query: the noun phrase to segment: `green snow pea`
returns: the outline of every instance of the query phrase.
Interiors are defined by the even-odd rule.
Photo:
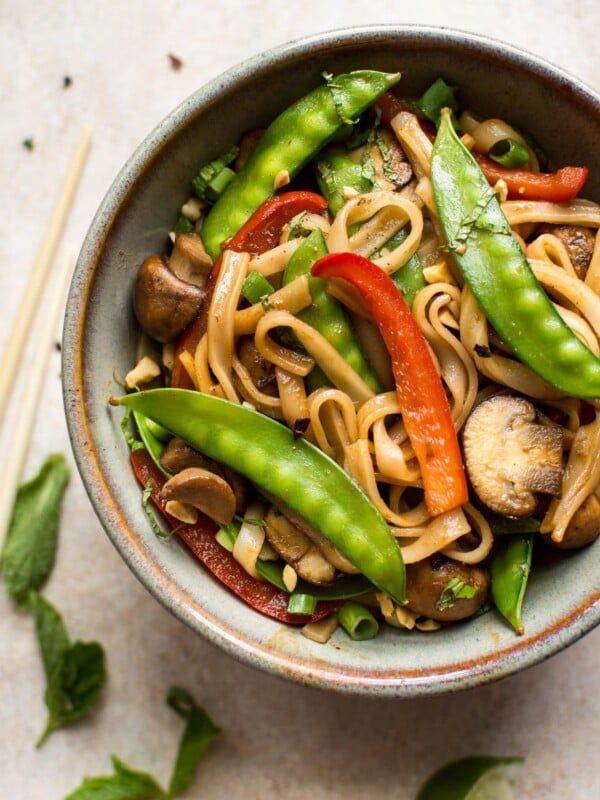
[[[427,285],[423,270],[423,265],[418,255],[415,253],[405,264],[390,275],[394,283],[404,298],[409,308],[412,308],[416,294]],[[401,245],[408,236],[408,232],[405,228],[401,228],[386,244],[385,249],[392,250]]]
[[[282,173],[287,173],[291,180],[346,123],[355,121],[378,97],[400,80],[400,74],[363,70],[327,78],[327,82],[301,98],[281,113],[269,126],[253,150],[242,168],[228,185],[208,214],[200,233],[207,251],[214,260],[218,257],[225,242],[238,231],[256,209],[275,192],[276,180]]]
[[[548,383],[565,394],[583,398],[600,398],[600,359],[593,354],[565,323],[537,280],[502,211],[499,200],[472,156],[457,136],[446,110],[442,117],[432,154],[431,173],[435,201],[448,245],[465,279],[491,324],[517,357]]]
[[[382,391],[379,382],[371,366],[365,357],[357,340],[343,305],[326,291],[327,282],[323,279],[312,277],[310,271],[313,264],[320,258],[328,253],[327,246],[322,231],[316,228],[292,255],[284,271],[283,282],[285,285],[299,276],[308,274],[309,286],[312,298],[312,304],[297,314],[298,318],[322,334],[345,360],[360,376],[375,393]]]
[[[339,212],[346,202],[342,192],[345,187],[350,187],[360,193],[364,193],[379,189],[365,176],[363,166],[345,156],[326,153],[318,159],[316,163],[318,184],[321,191],[327,200],[331,212],[334,216]],[[418,291],[427,284],[423,274],[423,264],[415,253],[407,263],[390,276],[402,294],[410,309]],[[392,250],[401,245],[408,235],[408,231],[403,227],[386,243],[385,249]],[[379,257],[375,253],[372,258]]]
[[[533,534],[516,534],[502,537],[498,541],[498,548],[492,560],[490,569],[491,575],[491,593],[493,601],[500,612],[514,628],[517,634],[523,634],[524,629],[521,617],[522,605],[530,571],[533,547]]]
[[[399,603],[405,602],[405,570],[401,552],[383,517],[362,491],[334,461],[304,439],[295,437],[290,429],[250,408],[194,391],[166,388],[139,392],[111,399],[111,403],[128,407],[155,421],[199,451],[231,467],[250,480],[260,489],[278,498],[317,529],[349,559],[372,583]]]
[[[373,190],[373,185],[371,180],[365,176],[362,165],[346,156],[329,153],[324,153],[316,162],[317,181],[320,191],[327,200],[329,208],[334,217],[346,203],[343,193],[345,187],[353,189],[362,194]]]

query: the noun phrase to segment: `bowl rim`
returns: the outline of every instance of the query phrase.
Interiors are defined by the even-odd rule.
[[[467,46],[517,65],[521,64],[536,75],[567,84],[576,98],[600,110],[600,95],[582,81],[544,59],[512,45],[490,37],[444,26],[386,24],[340,28],[292,40],[234,65],[193,92],[157,124],[124,164],[102,200],[86,235],[73,276],[63,328],[62,365],[63,397],[68,431],[77,467],[95,512],[114,546],[141,583],[164,607],[213,644],[244,663],[301,684],[345,693],[403,697],[425,696],[477,686],[529,668],[569,646],[600,623],[600,590],[556,623],[540,632],[539,636],[523,640],[516,637],[513,644],[487,658],[465,661],[454,669],[405,670],[399,669],[368,674],[328,665],[325,661],[290,657],[226,627],[181,590],[171,576],[161,572],[160,563],[141,559],[132,530],[99,466],[98,453],[85,403],[84,346],[87,310],[97,268],[110,233],[135,184],[135,179],[149,169],[156,151],[180,133],[199,111],[256,73],[265,74],[275,65],[283,66],[312,53],[323,53],[327,47],[348,45],[359,42],[370,45],[394,35],[399,41],[420,39],[434,45],[449,44]]]

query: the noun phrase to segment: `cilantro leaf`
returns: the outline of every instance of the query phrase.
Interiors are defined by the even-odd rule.
[[[170,783],[169,792],[171,796],[183,792],[190,786],[196,771],[199,761],[207,748],[219,733],[219,729],[212,721],[205,711],[197,705],[191,695],[185,690],[179,687],[173,687],[168,691],[167,702],[175,712],[185,719],[187,724],[180,740],[177,757]]]
[[[41,589],[48,577],[54,564],[57,546],[60,505],[70,474],[64,455],[55,454],[48,457],[37,475],[18,489],[5,543],[0,559],[7,593],[22,610],[27,608],[31,591]]]
[[[98,699],[105,680],[105,661],[103,647],[95,642],[86,643],[78,641],[70,643],[67,631],[61,616],[53,606],[36,593],[31,593],[30,604],[33,612],[38,642],[46,679],[45,702],[48,709],[48,718],[46,726],[37,743],[37,747],[41,745],[50,733],[58,728],[71,723],[90,711]]]
[[[84,780],[80,787],[70,794],[64,800],[167,800],[168,796],[156,782],[152,776],[146,773],[134,770],[129,767],[115,756],[111,756],[114,770],[114,775],[93,777]]]

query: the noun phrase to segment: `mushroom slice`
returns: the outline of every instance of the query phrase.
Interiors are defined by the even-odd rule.
[[[338,570],[347,574],[359,574],[360,570],[335,546],[301,516],[295,512],[284,503],[274,496],[263,492],[276,509],[288,519],[290,523],[312,541],[321,552],[326,559],[332,565]]]
[[[225,479],[233,491],[236,499],[236,511],[241,514],[247,506],[248,496],[248,485],[246,480],[236,471],[217,462],[193,448],[180,438],[174,437],[169,441],[160,457],[161,464],[166,471],[174,475],[185,469],[194,467],[210,471]]]
[[[208,275],[212,269],[213,263],[197,233],[185,232],[176,235],[169,262],[169,269],[181,280],[201,288],[205,285]]]
[[[557,237],[564,245],[574,268],[578,278],[584,280],[592,257],[595,241],[595,237],[594,233],[591,229],[579,226],[569,225],[557,225],[545,224],[540,227],[540,233],[550,233]]]
[[[600,535],[600,499],[592,493],[575,512],[560,542],[553,540],[551,534],[543,534],[542,538],[547,544],[560,549],[578,549],[593,543]]]
[[[272,507],[267,514],[265,520],[266,526],[265,530],[268,540],[280,556],[295,570],[299,577],[315,585],[321,585],[331,583],[335,577],[335,569],[309,537],[300,530],[284,515]]]
[[[454,561],[440,554],[435,554],[428,558],[407,566],[406,571],[407,586],[406,587],[407,607],[415,613],[440,622],[453,622],[470,617],[481,608],[488,596],[490,581],[489,573],[479,565],[468,565]]]
[[[154,339],[162,343],[170,341],[179,335],[197,315],[204,299],[204,291],[198,287],[181,280],[171,271],[162,257],[158,255],[151,255],[144,261],[139,269],[134,289],[133,302],[135,315],[143,329]]]
[[[560,495],[562,480],[562,430],[557,426],[535,423],[536,408],[524,398],[501,394],[493,396],[476,407],[469,417],[464,427],[463,440],[465,463],[470,481],[481,502],[497,514],[516,517],[527,516],[535,510],[537,503],[536,492]]]
[[[236,502],[234,493],[230,486],[223,478],[208,470],[196,467],[191,467],[181,471],[168,480],[163,486],[161,492],[163,498],[168,501],[176,501],[193,506],[204,513],[220,525],[230,524],[235,512]]]

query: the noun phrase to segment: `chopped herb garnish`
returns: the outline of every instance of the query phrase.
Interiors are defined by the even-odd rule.
[[[460,599],[472,599],[477,594],[478,589],[457,577],[450,579],[442,591],[436,603],[436,607],[440,612],[453,607],[455,600]]]
[[[22,146],[27,150],[32,151],[35,147],[35,143],[33,138],[26,138],[22,140]]]
[[[65,75],[63,78],[63,87],[64,89],[68,88],[72,85],[73,81],[71,77],[69,75]]]
[[[154,533],[161,538],[169,539],[176,530],[173,530],[168,532],[163,530],[151,506],[151,499],[153,488],[152,482],[149,480],[145,486],[142,495],[142,505],[146,514],[147,515]]]

